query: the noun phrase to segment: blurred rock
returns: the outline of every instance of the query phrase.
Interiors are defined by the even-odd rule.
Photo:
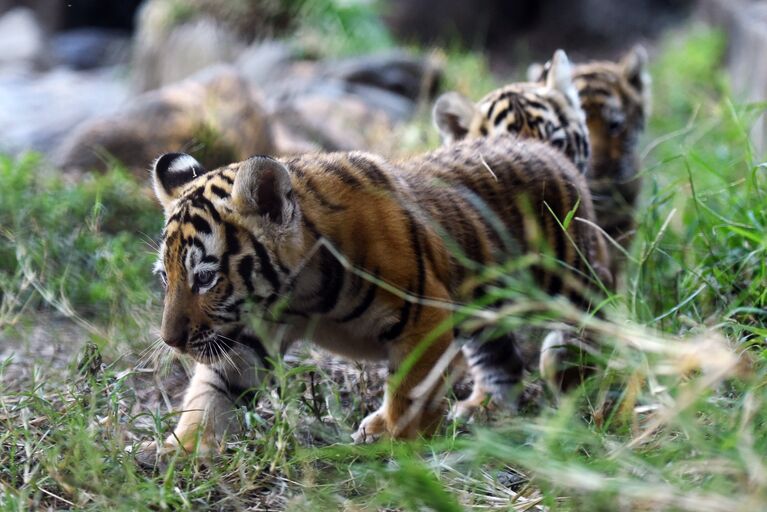
[[[36,18],[34,13],[31,9],[24,7],[19,7],[6,12],[0,19],[0,67],[14,66],[24,69],[42,68],[46,60],[45,55],[46,46],[44,33]]]
[[[138,12],[133,64],[135,84],[138,91],[147,91],[181,79],[214,63],[231,62],[249,44],[255,40],[267,38],[280,31],[289,24],[291,9],[289,3],[261,1],[248,2],[225,0],[188,0],[182,4],[174,0],[147,0]]]
[[[740,102],[753,103],[767,101],[767,44],[767,3],[753,0],[704,0],[701,4],[700,12],[709,23],[721,27],[726,33],[728,38],[727,67],[735,98]],[[764,156],[767,152],[767,117],[763,114],[755,121],[750,135],[757,154]]]
[[[332,96],[319,94],[294,97],[290,102],[286,102],[270,115],[272,122],[280,126],[281,139],[278,148],[281,154],[296,153],[319,149],[328,151],[361,149],[389,153],[395,143],[390,133],[394,128],[393,121],[385,112],[372,108],[358,97],[351,95]]]
[[[150,90],[179,81],[209,66],[219,63],[231,62],[245,46],[239,39],[224,26],[211,19],[205,18],[181,25],[169,33],[159,42],[155,42],[145,34],[146,25],[141,25],[135,41],[133,64],[133,80],[136,90],[140,92]]]
[[[14,153],[29,149],[48,153],[77,124],[95,115],[105,115],[115,110],[129,96],[124,77],[124,71],[118,68],[101,69],[87,72],[77,72],[64,68],[58,68],[42,74],[15,69],[0,69],[0,138],[0,151]]]
[[[80,28],[57,33],[53,35],[50,42],[52,57],[54,65],[60,65],[79,70],[86,70],[129,63],[130,57],[130,37],[128,33],[112,29],[90,28]]]
[[[271,134],[266,116],[261,106],[252,93],[247,82],[231,67],[222,65],[210,68],[184,81],[136,97],[115,113],[90,120],[77,127],[54,152],[54,164],[65,170],[104,170],[112,158],[129,167],[141,180],[147,177],[146,170],[157,156],[165,152],[184,151],[193,154],[203,165],[212,168],[247,158],[252,155],[274,153]]]
[[[316,149],[331,150],[364,149],[390,152],[393,144],[391,132],[397,124],[406,120],[412,115],[419,102],[429,102],[437,88],[441,75],[440,65],[431,57],[417,57],[398,52],[325,61],[298,60],[288,47],[280,43],[270,42],[251,46],[238,58],[236,66],[263,93],[275,133],[277,149],[282,153],[293,153]]]
[[[295,53],[286,43],[273,41],[265,41],[249,45],[238,57],[235,64],[239,72],[248,80],[261,89],[267,88],[269,84],[278,82],[289,74],[294,74],[297,60]]]
[[[402,53],[387,53],[383,54],[355,57],[325,64],[326,75],[349,83],[387,91],[397,94],[413,101],[434,96],[438,88],[440,76],[440,70],[434,61],[428,58],[418,58]]]

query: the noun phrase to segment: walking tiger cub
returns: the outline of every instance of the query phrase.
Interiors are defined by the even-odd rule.
[[[651,105],[650,78],[647,53],[643,47],[638,45],[631,50],[618,62],[604,61],[593,61],[575,65],[572,70],[573,80],[582,107],[586,114],[591,152],[588,179],[599,224],[611,237],[625,248],[629,247],[634,235],[637,197],[641,188],[640,161],[638,150],[639,137],[643,133]],[[556,63],[552,62],[544,66],[532,65],[528,71],[528,80],[540,83],[547,83]],[[624,254],[611,246],[611,259],[614,276],[620,272],[625,262]]]
[[[510,133],[521,138],[545,141],[562,151],[576,166],[581,173],[587,173],[590,151],[588,129],[577,91],[573,83],[571,66],[564,51],[556,50],[545,79],[540,81],[513,83],[492,91],[475,104],[458,92],[447,92],[437,99],[433,111],[433,118],[445,145],[466,138],[475,138],[504,133]]]
[[[449,92],[437,99],[433,111],[433,119],[445,145],[449,145],[459,140],[480,138],[507,133],[518,137],[546,142],[561,151],[573,163],[583,175],[590,177],[590,134],[577,90],[574,84],[572,68],[564,51],[558,49],[546,68],[545,75],[533,81],[509,84],[489,93],[475,104],[457,92]],[[560,332],[551,332],[542,345],[550,349],[544,353],[549,357],[540,359],[541,374],[554,388],[569,387],[578,381],[582,369],[567,363],[566,346],[579,346],[583,341]],[[471,406],[459,404],[456,409],[460,416],[470,416],[478,403],[484,402],[488,393],[475,375]],[[614,278],[610,268],[604,267],[595,260],[594,267],[603,283],[610,287]],[[524,358],[527,364],[540,352],[541,342],[525,343]],[[598,239],[593,242],[598,248],[603,246],[602,236],[595,229],[591,234]]]
[[[492,342],[474,344],[467,360],[485,388],[501,401],[520,378],[521,366],[512,333],[463,332],[453,313],[455,306],[484,298],[493,285],[488,276],[508,277],[510,267],[498,267],[524,255],[533,262],[529,272],[513,271],[532,278],[530,291],[537,286],[550,295],[562,295],[588,309],[596,279],[593,265],[608,265],[590,227],[577,221],[561,224],[572,212],[586,219],[595,218],[587,185],[580,172],[559,152],[545,143],[502,135],[465,141],[398,162],[362,152],[319,154],[280,159],[259,156],[210,171],[185,154],[166,154],[155,162],[153,173],[155,191],[164,208],[166,222],[156,271],[166,286],[161,334],[166,343],[197,360],[177,427],[161,447],[146,442],[142,454],[177,448],[211,450],[225,433],[238,430],[232,414],[235,399],[268,372],[265,361],[275,342],[285,346],[304,338],[352,359],[388,360],[390,375],[409,365],[403,377],[389,382],[381,408],[363,420],[353,438],[360,443],[384,435],[407,439],[433,430],[445,411],[440,379],[429,377],[456,336],[480,336]],[[261,338],[250,331],[253,319],[258,319]],[[491,267],[498,273],[479,275]]]

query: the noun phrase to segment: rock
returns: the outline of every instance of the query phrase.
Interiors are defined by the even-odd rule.
[[[78,72],[65,68],[57,68],[43,74],[15,69],[0,69],[0,124],[1,128],[0,151],[13,153],[30,149],[48,153],[78,124],[96,115],[105,115],[115,110],[127,98],[128,90],[123,70],[119,68],[108,68],[84,72]]]
[[[388,91],[413,101],[434,96],[438,89],[442,71],[433,59],[420,57],[415,57],[402,53],[387,53],[378,55],[355,57],[328,63],[324,66],[326,70],[326,75],[364,88]]]
[[[51,39],[52,58],[55,65],[60,65],[79,70],[86,70],[129,63],[130,57],[130,37],[128,33],[116,30],[93,28],[82,28],[56,33]]]
[[[0,17],[0,63],[0,67],[14,66],[23,69],[42,68],[45,62],[45,39],[43,31],[37,21],[34,13],[31,9],[24,7],[19,7],[11,10]]]
[[[289,24],[294,8],[281,2],[249,2],[225,0],[188,0],[181,4],[176,0],[147,0],[139,11],[133,62],[136,88],[140,91],[150,90],[183,78],[214,63],[231,62],[249,44],[258,39],[266,38],[283,30]]]
[[[209,18],[203,18],[177,27],[164,37],[161,43],[155,43],[150,37],[143,34],[147,25],[142,25],[137,36],[134,50],[133,81],[136,90],[141,92],[150,90],[179,81],[205,68],[218,63],[233,61],[235,57],[246,45],[224,26]]]
[[[709,23],[721,27],[728,35],[727,68],[735,96],[739,102],[754,103],[767,101],[767,61],[763,58],[767,52],[767,4],[748,0],[706,0],[701,3],[700,13]],[[757,154],[762,155],[767,154],[767,116],[761,115],[754,123],[750,135]]]
[[[426,102],[437,88],[441,73],[435,60],[395,53],[318,62],[296,59],[290,49],[279,43],[265,43],[250,47],[237,61],[237,67],[263,92],[276,137],[276,146],[281,153],[294,153],[307,150],[338,150],[363,149],[390,152],[394,144],[391,132],[397,124],[410,118],[419,101]]]
[[[280,125],[281,133],[289,135],[279,141],[290,140],[291,147],[279,147],[280,153],[293,153],[302,148],[320,148],[327,151],[362,149],[389,153],[394,143],[391,133],[394,128],[392,120],[383,112],[372,108],[359,98],[353,95],[341,95],[337,97],[319,94],[298,96],[271,114],[272,122]]]
[[[263,90],[268,84],[278,82],[288,74],[294,72],[297,59],[293,50],[286,43],[274,41],[265,41],[250,45],[237,57],[235,65],[239,72],[248,80]]]
[[[115,113],[87,121],[76,128],[72,134],[64,140],[54,153],[54,164],[65,170],[104,170],[111,159],[121,162],[142,179],[147,178],[146,170],[155,158],[164,152],[183,151],[191,153],[205,166],[213,168],[247,158],[252,155],[274,153],[271,134],[265,113],[244,79],[230,66],[222,65],[207,69],[182,82],[138,96]]]

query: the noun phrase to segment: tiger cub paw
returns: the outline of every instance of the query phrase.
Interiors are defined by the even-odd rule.
[[[448,416],[449,421],[467,422],[473,418],[477,418],[481,416],[486,419],[489,412],[493,409],[493,405],[488,396],[478,400],[470,397],[468,399],[462,400],[454,404]]]
[[[176,436],[169,436],[164,443],[159,444],[155,441],[144,441],[136,445],[126,447],[126,452],[131,453],[139,466],[146,468],[160,468],[165,467],[170,456],[178,452],[188,455],[194,453],[198,457],[205,459],[217,452],[215,444],[201,441],[197,444],[191,443],[179,444]]]
[[[381,411],[377,411],[367,416],[361,423],[356,432],[352,434],[352,438],[355,444],[371,444],[387,434],[387,430],[386,421],[384,415]]]

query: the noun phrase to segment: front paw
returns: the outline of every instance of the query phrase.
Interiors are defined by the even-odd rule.
[[[162,468],[166,466],[170,457],[176,454],[185,455],[195,454],[199,458],[207,458],[217,452],[215,443],[206,442],[204,438],[199,442],[193,437],[184,443],[179,443],[179,438],[174,435],[170,435],[161,445],[154,441],[145,441],[133,446],[126,447],[126,451],[132,454],[138,465],[145,468]]]
[[[381,411],[377,411],[364,418],[356,432],[352,434],[352,438],[355,444],[371,444],[379,439],[387,433],[386,422],[383,414]]]
[[[143,442],[126,447],[125,451],[133,455],[134,459],[139,466],[148,469],[162,469],[165,465],[164,454],[167,453],[156,441],[143,441]]]

